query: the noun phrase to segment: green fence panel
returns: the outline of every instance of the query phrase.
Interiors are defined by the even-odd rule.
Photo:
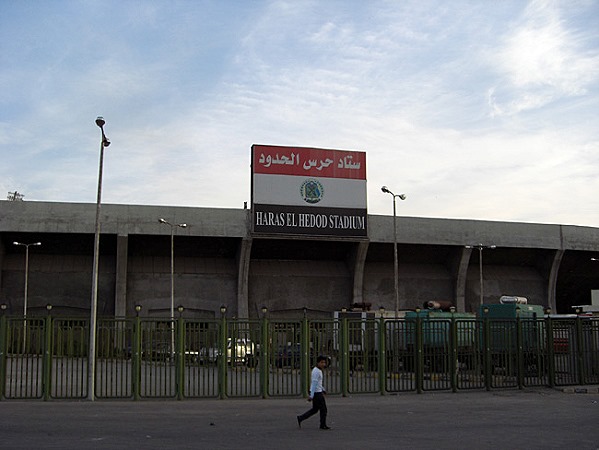
[[[311,372],[316,363],[316,358],[320,355],[329,357],[329,362],[328,368],[324,374],[324,380],[325,388],[328,394],[342,394],[342,376],[341,369],[342,365],[341,354],[341,342],[340,335],[342,321],[338,320],[311,320],[308,325],[309,343],[309,347],[313,351],[305,375],[306,387],[309,391]]]
[[[453,367],[456,371],[456,376],[457,390],[483,389],[485,387],[484,370],[484,360],[482,350],[484,349],[483,340],[483,322],[479,320],[461,319],[456,319],[455,324],[456,329],[455,332],[457,343],[457,364]]]
[[[302,396],[302,356],[303,352],[302,343],[302,321],[268,321],[268,331],[269,341],[262,346],[268,353],[267,382],[267,391],[269,396]],[[309,350],[310,360],[313,360],[313,351]]]
[[[524,386],[547,386],[549,383],[549,375],[548,350],[546,324],[545,320],[541,319],[522,319],[520,322],[521,329],[522,343],[521,371],[523,369],[522,378]]]
[[[583,378],[584,384],[599,384],[599,319],[585,319],[581,320],[582,342],[582,352],[583,370],[584,374]]]
[[[385,323],[385,343],[387,363],[387,381],[385,389],[388,392],[401,392],[412,391],[416,389],[415,378],[415,368],[416,362],[414,350],[415,323],[402,320],[387,320]]]
[[[97,342],[95,388],[95,394],[97,398],[133,398],[134,376],[135,369],[133,340],[134,322],[130,319],[100,319],[98,323],[98,327],[96,335]]]
[[[253,397],[262,396],[260,372],[263,368],[259,367],[261,343],[261,321],[227,321],[227,340],[225,347],[225,355],[219,355],[223,360],[226,373],[225,395],[231,397]]]
[[[155,320],[144,319],[140,321],[141,333],[140,393],[140,398],[176,398],[176,335],[176,322],[169,319]]]
[[[184,324],[185,348],[185,355],[183,396],[187,398],[214,398],[219,395],[218,372],[217,362],[220,345],[220,320],[186,320]]]
[[[426,391],[441,390],[446,390],[451,388],[452,346],[452,323],[450,320],[440,319],[420,320],[422,320],[422,365],[422,375],[423,379],[422,384],[422,389]]]
[[[7,320],[3,310],[0,310],[1,315],[0,316],[0,401],[4,398],[5,385],[6,381],[6,369],[7,327]]]
[[[88,321],[80,319],[61,319],[52,320],[52,343],[50,355],[51,359],[50,377],[51,381],[50,397],[58,399],[71,399],[87,397],[88,341]]]
[[[518,328],[515,320],[488,319],[489,333],[489,356],[491,364],[491,388],[509,388],[518,386],[518,377],[519,373],[518,366],[519,356],[518,347]]]
[[[8,318],[6,351],[4,396],[8,399],[39,399],[43,398],[44,353],[46,344],[45,319],[38,319]]]
[[[348,329],[347,333],[348,341],[347,345],[349,361],[348,365],[349,369],[349,376],[348,391],[351,393],[372,393],[380,391],[379,380],[378,350],[379,344],[378,336],[380,321],[375,319],[347,319],[347,325]]]
[[[577,350],[578,346],[575,320],[569,319],[555,319],[552,321],[553,335],[553,345],[555,376],[555,384],[558,386],[573,385],[578,383],[579,373],[577,362]]]

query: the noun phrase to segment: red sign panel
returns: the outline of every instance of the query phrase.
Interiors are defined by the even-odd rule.
[[[255,174],[268,174],[339,178],[366,180],[366,156],[365,152],[319,149],[299,147],[288,147],[257,145],[252,145],[253,155],[252,167]]]
[[[366,183],[366,158],[364,152],[296,147],[287,147],[260,145],[252,145],[252,229],[254,233],[356,237],[363,238],[367,236]]]

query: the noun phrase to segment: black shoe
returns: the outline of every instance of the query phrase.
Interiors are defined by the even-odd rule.
[[[325,425],[326,426],[321,426],[320,429],[323,430],[330,430],[331,428]]]
[[[301,429],[301,424],[302,420],[300,416],[297,416],[298,427]]]

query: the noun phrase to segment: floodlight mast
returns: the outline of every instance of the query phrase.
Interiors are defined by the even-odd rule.
[[[396,214],[396,197],[403,201],[407,198],[405,194],[395,194],[389,190],[387,186],[382,186],[381,191],[385,193],[392,195],[393,199],[393,225],[394,247],[394,284],[395,306],[395,319],[398,319],[399,315],[399,291],[398,268],[398,247],[397,237]]]
[[[101,137],[99,167],[97,195],[95,224],[94,241],[94,252],[92,272],[92,295],[90,311],[89,355],[88,356],[88,398],[91,402],[95,400],[95,367],[96,345],[96,325],[98,294],[99,258],[100,224],[100,218],[103,170],[104,149],[110,145],[110,141],[106,136],[104,130],[105,121],[102,116],[98,116],[95,121],[96,125],[101,129]]]

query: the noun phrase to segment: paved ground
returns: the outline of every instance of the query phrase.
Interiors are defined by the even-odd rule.
[[[0,449],[56,448],[65,449],[165,449],[169,448],[234,449],[319,449],[381,449],[394,448],[417,449],[560,449],[599,450],[599,395],[570,393],[541,388],[536,389],[483,392],[438,393],[387,395],[362,395],[348,398],[328,396],[330,431],[319,431],[317,415],[305,422],[299,430],[295,416],[310,407],[304,399],[271,399],[159,401],[74,402],[0,401]]]

